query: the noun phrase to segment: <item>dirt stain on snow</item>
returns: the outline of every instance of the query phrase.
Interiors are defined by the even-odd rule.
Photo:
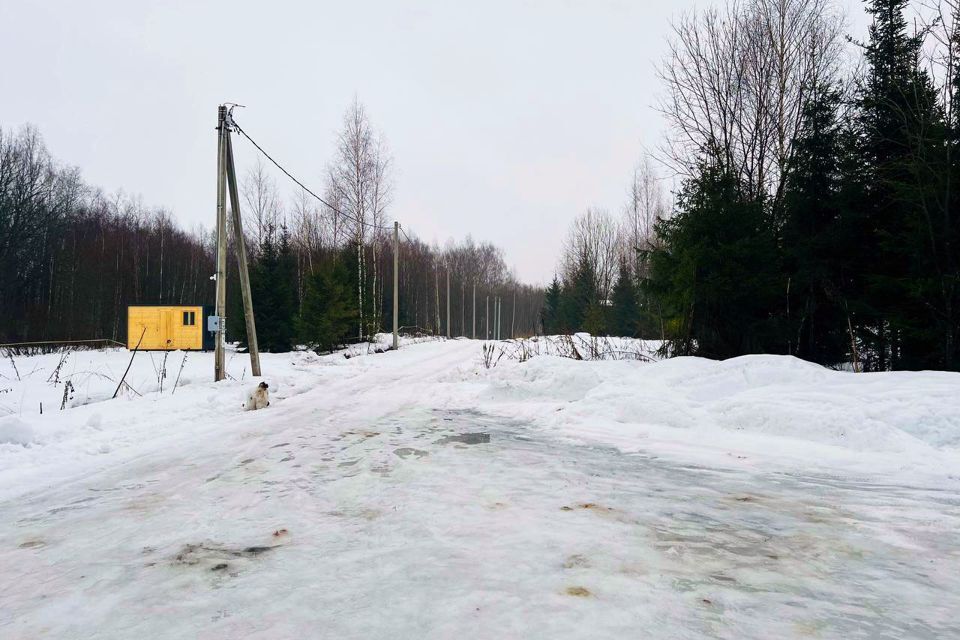
[[[421,458],[425,457],[429,455],[427,451],[406,447],[394,449],[394,454],[404,459],[412,457]]]
[[[571,586],[566,589],[565,592],[568,595],[576,597],[582,597],[584,598],[593,596],[592,594],[587,588],[580,586]]]
[[[561,507],[561,511],[588,510],[597,513],[602,513],[606,514],[614,512],[614,509],[593,503],[588,502],[586,503],[581,503],[571,506],[565,506]]]
[[[463,434],[446,436],[435,441],[435,444],[439,444],[443,445],[455,443],[470,445],[490,443],[490,433],[465,433]]]
[[[205,567],[214,572],[223,572],[231,567],[229,561],[255,558],[277,548],[282,545],[257,545],[238,548],[233,548],[213,543],[202,543],[200,544],[185,544],[173,558],[171,563],[175,566]]]
[[[591,565],[588,558],[580,554],[573,554],[566,559],[563,564],[563,568],[567,569],[591,567]]]
[[[30,539],[18,545],[18,548],[25,549],[40,548],[46,546],[46,542],[41,539]]]

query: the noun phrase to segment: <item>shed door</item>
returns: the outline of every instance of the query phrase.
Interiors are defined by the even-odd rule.
[[[161,349],[169,350],[175,348],[174,341],[177,332],[178,326],[176,322],[178,315],[177,310],[166,310],[161,316],[161,335],[163,344],[159,345]]]

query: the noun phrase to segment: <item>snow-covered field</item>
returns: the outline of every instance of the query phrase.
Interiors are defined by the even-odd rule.
[[[171,391],[184,354],[170,354],[162,393],[159,354],[138,354],[121,398],[109,400],[130,356],[123,350],[72,353],[51,380],[59,355],[0,361],[0,638],[702,638],[960,638],[960,375],[940,373],[858,374],[835,372],[786,357],[754,356],[719,363],[685,357],[661,362],[615,361],[584,362],[545,356],[484,367],[480,342],[457,340],[404,346],[399,352],[348,358],[300,353],[263,356],[273,404],[264,411],[242,412],[244,393],[254,385],[244,354],[228,355],[231,380],[212,384],[212,354],[188,354],[176,391]],[[60,411],[66,379],[75,388]]]

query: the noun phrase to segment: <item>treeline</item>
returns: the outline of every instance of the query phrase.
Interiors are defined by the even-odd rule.
[[[956,5],[908,6],[907,0],[869,0],[865,7],[872,20],[867,41],[850,46],[840,31],[842,16],[829,0],[754,0],[685,15],[676,22],[669,56],[660,69],[666,92],[662,105],[672,135],[659,156],[683,177],[670,216],[658,216],[651,233],[622,254],[637,259],[631,274],[621,270],[636,298],[634,333],[665,338],[668,353],[724,358],[749,353],[788,353],[823,364],[865,370],[960,368],[960,225],[957,220],[960,129],[957,97],[960,90],[960,14]],[[584,265],[560,286],[572,295],[595,279],[597,292],[587,303],[613,311],[618,304],[606,296],[596,261],[583,251],[574,256]],[[850,73],[843,56],[860,53]]]
[[[210,237],[200,230],[189,234],[179,229],[165,210],[145,207],[138,199],[118,194],[110,197],[81,181],[79,170],[56,162],[49,154],[36,128],[26,127],[14,132],[0,129],[0,274],[0,342],[90,339],[126,340],[126,305],[144,303],[178,304],[209,300],[213,290],[209,277],[214,268]]]
[[[393,240],[380,241],[374,264],[372,246],[366,246],[364,289],[370,293],[359,307],[358,249],[352,243],[323,245],[310,251],[296,242],[289,228],[283,227],[276,234],[268,234],[254,251],[251,262],[251,284],[259,346],[262,351],[286,351],[301,343],[321,351],[368,338],[376,331],[390,331],[393,323],[392,296]],[[439,249],[428,245],[413,236],[400,242],[398,325],[403,333],[485,338],[494,336],[494,299],[501,298],[501,337],[532,335],[538,331],[543,290],[516,282],[506,269],[501,250],[490,244],[475,244],[471,239]],[[246,333],[239,286],[228,288],[228,338],[246,344]],[[387,284],[374,283],[375,265]],[[448,273],[449,277],[449,330],[448,325]],[[364,325],[358,334],[358,322]]]
[[[35,128],[27,127],[15,132],[0,129],[0,268],[0,342],[94,339],[126,340],[126,309],[129,304],[213,304],[216,237],[203,229],[181,231],[166,210],[146,207],[137,199],[119,195],[110,197],[81,181],[79,170],[54,161]],[[241,178],[241,196],[259,341],[264,351],[286,351],[300,344],[322,350],[363,339],[392,326],[393,233],[387,214],[390,201],[390,161],[383,140],[373,131],[362,106],[356,102],[347,110],[336,156],[326,170],[326,207],[299,190],[286,200],[263,164],[258,163]],[[543,291],[517,282],[507,268],[500,248],[468,240],[443,247],[428,245],[406,230],[400,241],[399,323],[409,332],[472,337],[474,290],[477,302],[476,335],[484,338],[494,318],[485,314],[487,297],[501,296],[502,335],[530,335],[537,330]],[[228,289],[228,340],[246,340],[235,257],[230,246]],[[447,321],[447,276],[449,280],[450,326]]]

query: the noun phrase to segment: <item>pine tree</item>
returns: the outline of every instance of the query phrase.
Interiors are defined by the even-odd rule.
[[[550,285],[546,291],[543,306],[541,310],[541,316],[542,330],[545,335],[551,335],[562,332],[559,315],[562,292],[561,285],[556,275],[555,275]]]
[[[265,234],[257,256],[250,268],[251,287],[259,348],[264,352],[286,352],[292,350],[295,334],[296,312],[298,304],[296,282],[296,262],[290,245],[288,232],[283,229],[277,241],[272,233]],[[242,314],[236,322],[243,323]]]
[[[674,354],[726,358],[750,353],[783,352],[785,348],[782,329],[776,313],[784,293],[778,248],[762,204],[745,196],[737,177],[723,165],[718,154],[701,161],[694,176],[685,182],[678,196],[676,216],[657,225],[658,247],[650,253],[651,272],[643,287],[652,295],[658,297],[663,307],[671,340],[665,348]]]
[[[300,339],[318,351],[330,351],[343,344],[351,338],[357,317],[351,284],[350,272],[343,257],[337,257],[321,265],[308,278],[298,327]]]
[[[848,361],[849,343],[843,299],[841,267],[846,249],[841,223],[845,213],[841,197],[843,185],[841,170],[843,131],[837,116],[841,98],[839,92],[829,87],[817,87],[803,114],[804,119],[800,134],[794,145],[794,155],[786,181],[784,200],[785,217],[782,242],[785,272],[789,283],[789,294],[786,312],[787,342],[790,352],[802,358],[827,365],[834,365]]]
[[[569,281],[565,282],[563,287],[559,305],[559,326],[563,331],[572,332],[585,331],[598,334],[604,331],[603,314],[600,305],[596,274],[591,261],[584,255],[579,259],[576,268]]]
[[[618,270],[618,277],[612,292],[610,322],[609,329],[614,335],[628,337],[635,337],[638,331],[640,312],[636,287],[625,256],[621,258]]]
[[[947,130],[930,76],[921,66],[922,34],[908,35],[904,13],[908,0],[870,0],[866,11],[873,16],[869,39],[864,51],[868,69],[866,81],[860,92],[857,115],[862,136],[861,159],[866,163],[866,199],[861,205],[859,237],[854,238],[858,258],[854,278],[863,285],[862,296],[854,302],[861,319],[859,329],[877,369],[945,366],[942,336],[955,331],[942,313],[945,309],[931,309],[931,296],[950,306],[937,290],[943,283],[943,261],[929,253],[937,248],[936,234],[946,231],[939,225],[929,223],[931,212],[940,212]]]

